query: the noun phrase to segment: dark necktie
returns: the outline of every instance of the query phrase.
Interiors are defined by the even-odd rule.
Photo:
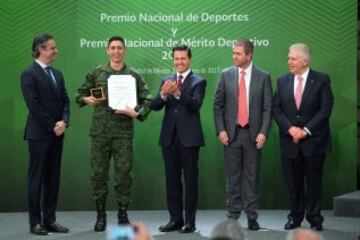
[[[57,89],[57,84],[55,78],[53,76],[52,71],[50,66],[46,66],[48,67],[45,67],[45,70],[47,74],[51,80],[52,84],[55,89]]]
[[[183,83],[182,84],[183,76],[181,75],[179,75],[177,81],[177,86],[178,90],[181,90]]]

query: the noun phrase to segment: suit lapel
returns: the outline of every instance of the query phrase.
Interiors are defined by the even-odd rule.
[[[229,84],[230,92],[232,93],[231,95],[235,96],[235,101],[236,109],[238,108],[237,103],[238,105],[238,98],[239,76],[238,67],[234,66],[231,72],[230,80]]]
[[[181,92],[185,91],[190,85],[191,81],[192,74],[193,74],[191,70],[190,72],[186,77],[183,82],[183,84],[181,88]]]
[[[313,88],[314,80],[314,76],[315,78],[313,71],[310,69],[306,82],[305,88],[302,95],[301,101],[300,108],[302,107],[303,103],[308,97],[310,93]]]
[[[59,83],[60,76],[58,71],[54,69],[53,68],[53,73],[55,80],[56,84],[56,88],[54,90],[56,91],[57,95],[58,96],[59,96],[60,84],[59,85],[60,81]],[[54,89],[54,86],[53,87]]]
[[[287,99],[289,99],[289,103],[290,101],[292,107],[297,111],[296,102],[295,103],[294,88],[294,75],[290,73],[288,76],[288,80],[286,82],[286,87],[285,91],[287,95]]]
[[[55,81],[57,85],[58,88],[59,85],[59,80],[60,78],[59,74],[57,70],[53,69],[53,72],[52,70],[55,80]]]
[[[37,75],[41,77],[43,83],[49,87],[52,90],[56,97],[58,97],[58,95],[55,89],[54,88],[52,81],[41,66],[34,61],[34,65],[33,63],[34,68],[37,73]],[[55,75],[55,71],[53,71],[54,76]],[[57,82],[58,84],[58,81]]]
[[[255,66],[253,65],[252,69],[250,82],[249,87],[249,106],[251,105],[254,94],[254,92],[258,84],[258,81],[255,80],[258,78],[257,74],[258,76],[258,71],[257,71]]]

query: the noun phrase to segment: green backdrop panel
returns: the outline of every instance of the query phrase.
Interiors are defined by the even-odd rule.
[[[63,71],[68,91],[73,103],[71,107],[71,124],[66,135],[62,169],[61,190],[58,209],[65,210],[93,209],[89,180],[91,174],[89,161],[90,141],[88,134],[92,112],[91,108],[78,108],[74,103],[76,89],[83,82],[85,74],[95,65],[105,63],[108,59],[105,53],[106,40],[114,34],[125,37],[128,48],[127,63],[139,71],[149,84],[152,94],[156,93],[161,77],[173,72],[170,51],[174,43],[185,43],[191,45],[193,52],[193,70],[208,80],[205,100],[201,112],[202,123],[205,132],[206,146],[201,149],[199,163],[199,208],[224,208],[225,198],[225,186],[223,150],[215,134],[212,107],[214,93],[220,70],[232,64],[232,41],[241,38],[251,38],[255,46],[254,63],[270,72],[274,87],[277,77],[287,72],[287,59],[288,47],[295,42],[305,42],[311,46],[313,54],[313,68],[330,74],[335,97],[335,103],[331,121],[333,150],[325,162],[323,200],[324,208],[332,208],[332,197],[354,190],[356,182],[356,15],[357,0],[330,1],[259,1],[207,0],[197,1],[173,0],[155,1],[145,0],[99,1],[93,0],[65,1],[45,0],[17,1],[3,0],[0,5],[0,37],[1,82],[0,107],[2,115],[0,122],[0,211],[22,211],[26,209],[26,178],[28,161],[27,144],[22,138],[27,111],[19,87],[19,73],[31,63],[30,49],[33,37],[40,32],[47,32],[54,35],[59,49],[58,58],[54,65]],[[152,112],[146,122],[136,123],[134,143],[134,176],[132,209],[166,209],[165,198],[164,167],[158,140],[163,113]],[[263,155],[261,173],[261,208],[288,208],[288,198],[284,183],[279,153],[278,130],[274,122]],[[110,208],[116,207],[112,191],[108,203]],[[113,190],[113,180],[108,184]]]

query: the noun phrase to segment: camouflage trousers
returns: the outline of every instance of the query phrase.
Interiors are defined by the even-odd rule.
[[[92,137],[91,154],[91,165],[92,171],[91,182],[94,200],[106,200],[108,192],[108,187],[110,160],[113,159],[114,167],[115,192],[116,196],[115,197],[118,203],[124,205],[129,204],[131,191],[132,177],[131,171],[132,167],[133,152],[132,139],[127,137],[123,138],[114,138]]]

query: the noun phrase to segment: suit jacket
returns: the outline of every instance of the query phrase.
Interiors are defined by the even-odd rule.
[[[216,133],[218,134],[222,131],[226,131],[230,142],[234,139],[237,122],[238,96],[238,88],[239,80],[238,67],[233,66],[223,70],[217,85],[214,102],[214,114]],[[271,79],[269,74],[263,70],[253,65],[252,70],[249,88],[249,127],[251,139],[255,141],[257,135],[261,133],[267,136],[270,127],[271,119],[271,110],[272,94]]]
[[[333,94],[330,85],[330,79],[328,75],[310,69],[303,93],[299,111],[296,106],[294,96],[294,75],[289,73],[279,78],[277,84],[277,90],[274,96],[273,103],[273,113],[276,121],[279,127],[281,147],[282,153],[289,157],[296,157],[300,150],[306,156],[314,156],[324,154],[330,151],[331,147],[329,120],[333,105]],[[305,127],[311,132],[311,135],[300,141],[297,145],[293,142],[291,137],[288,133],[288,129],[292,126]]]
[[[62,73],[58,70],[51,68],[57,83],[57,87],[55,89],[51,80],[39,64],[34,61],[32,65],[21,73],[21,87],[24,99],[28,109],[28,113],[24,137],[24,139],[31,140],[49,139],[56,137],[55,133],[53,132],[56,122],[63,120],[68,124],[69,122],[69,99],[65,87]]]
[[[204,146],[204,141],[200,115],[200,110],[205,94],[206,84],[206,80],[192,72],[190,72],[184,81],[181,91],[180,99],[177,99],[170,94],[165,102],[161,97],[159,91],[157,95],[153,100],[151,104],[151,109],[157,111],[165,107],[165,112],[162,125],[159,144],[164,147],[168,147],[171,143],[173,139],[175,131],[175,129],[183,146],[188,147]],[[160,89],[164,82],[169,79],[176,82],[176,75],[172,75],[164,78],[161,82]]]

